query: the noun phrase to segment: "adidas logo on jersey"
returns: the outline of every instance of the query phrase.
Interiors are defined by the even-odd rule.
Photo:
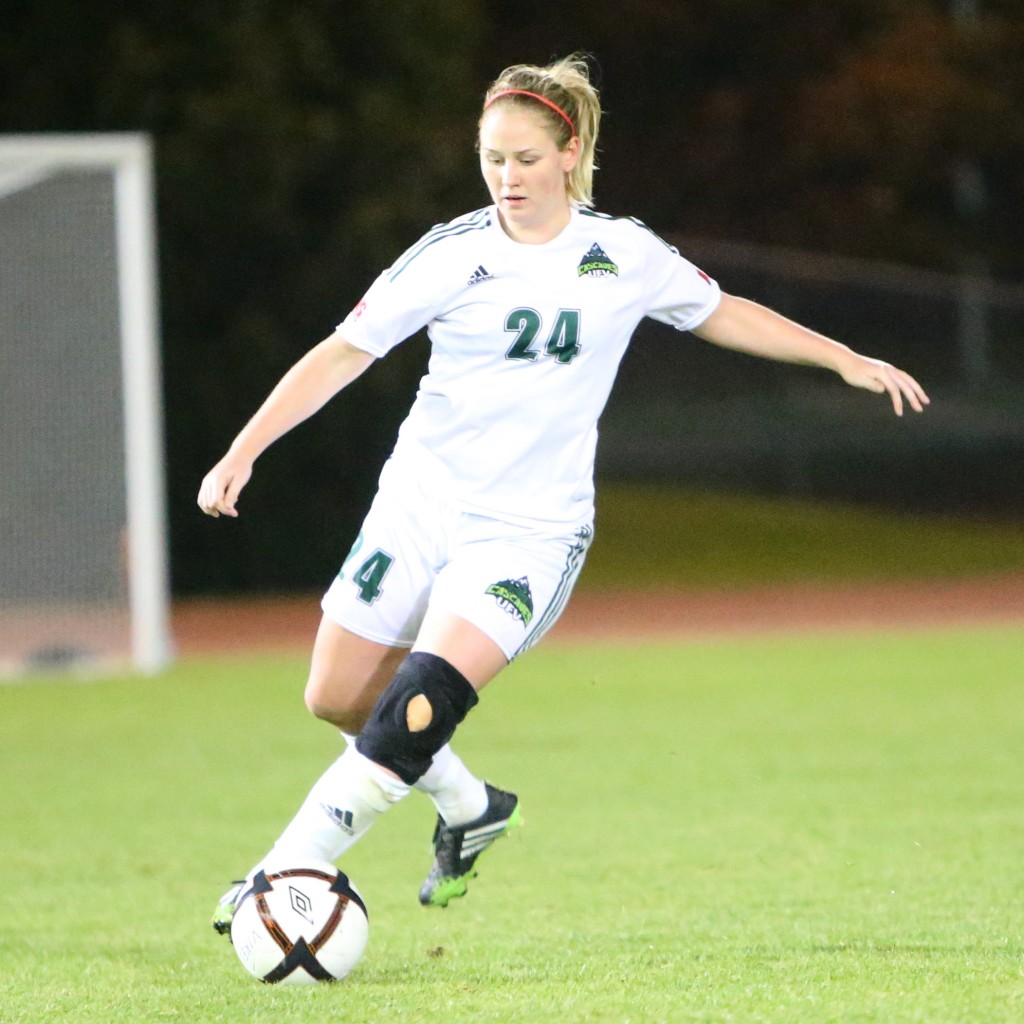
[[[481,264],[471,275],[466,284],[470,286],[485,281],[494,279],[494,275],[490,274]]]
[[[617,265],[612,261],[596,241],[579,262],[578,273],[579,277],[588,276],[602,277],[612,275],[618,276],[619,270]]]

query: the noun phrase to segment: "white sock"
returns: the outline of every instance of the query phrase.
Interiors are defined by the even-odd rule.
[[[447,743],[434,757],[429,769],[415,784],[415,788],[429,795],[442,818],[450,827],[466,824],[481,816],[487,810],[488,800],[484,782],[473,775]]]
[[[357,752],[353,744],[331,765],[315,784],[301,807],[259,866],[298,864],[307,858],[333,862],[360,839],[380,815],[409,792],[409,786]]]
[[[488,808],[488,800],[484,783],[469,771],[459,756],[446,744],[435,755],[427,772],[414,784],[414,788],[430,796],[438,812],[447,824],[456,827],[472,821],[481,816]],[[343,732],[342,736],[351,749],[355,749],[356,736]]]

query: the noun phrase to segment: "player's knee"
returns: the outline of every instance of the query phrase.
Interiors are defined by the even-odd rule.
[[[423,652],[413,652],[403,661],[390,684],[377,701],[357,740],[357,749],[368,758],[393,772],[410,785],[426,772],[434,756],[451,738],[456,728],[479,700],[472,686],[456,668],[440,657]]]
[[[307,709],[316,717],[331,724],[346,733],[357,734],[366,722],[373,705],[373,701],[366,699],[362,693],[356,689],[339,686],[336,680],[329,680],[311,673],[305,689],[304,699]]]

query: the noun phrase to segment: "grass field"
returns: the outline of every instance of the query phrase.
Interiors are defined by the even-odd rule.
[[[899,513],[853,505],[775,497],[689,491],[667,486],[608,483],[598,487],[596,537],[579,585],[584,591],[628,587],[743,587],[804,582],[880,582],[971,577],[1024,572],[1024,523],[1020,518],[991,521],[949,516]]]
[[[418,793],[386,817],[344,863],[370,904],[371,943],[364,961],[344,984],[299,990],[261,986],[245,974],[228,945],[208,928],[209,912],[227,882],[259,856],[340,745],[328,728],[309,719],[301,705],[302,658],[185,662],[155,681],[108,680],[0,687],[0,758],[6,883],[0,896],[0,1020],[6,1022],[422,1022],[887,1022],[1018,1022],[1024,1019],[1022,882],[1024,779],[1019,766],[1024,716],[1024,628],[894,632],[873,636],[821,635],[672,646],[542,648],[508,670],[469,719],[457,745],[492,780],[519,789],[527,826],[484,857],[468,898],[442,912],[421,909],[415,895],[427,863],[432,811]]]

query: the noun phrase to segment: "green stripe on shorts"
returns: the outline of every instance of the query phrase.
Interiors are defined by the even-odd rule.
[[[567,603],[584,562],[586,553],[593,537],[593,529],[589,526],[584,526],[577,533],[568,554],[566,564],[556,589],[545,611],[513,656],[517,657],[538,642],[557,620]]]

